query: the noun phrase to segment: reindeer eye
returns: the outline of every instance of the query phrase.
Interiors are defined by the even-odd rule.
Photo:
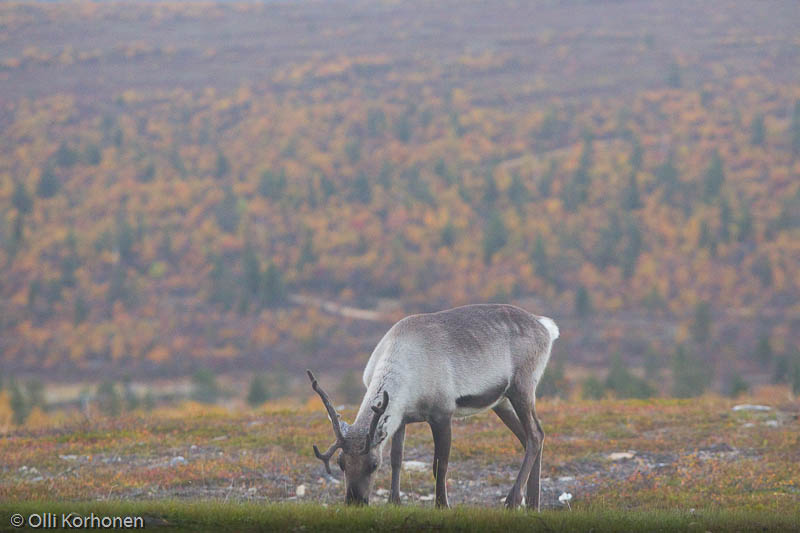
[[[376,461],[372,461],[370,464],[369,469],[370,467],[370,472],[374,472],[378,467],[378,462]]]

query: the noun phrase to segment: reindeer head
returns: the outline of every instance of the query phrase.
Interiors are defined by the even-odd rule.
[[[389,399],[388,393],[384,390],[382,400],[376,405],[372,406],[373,415],[367,433],[363,432],[341,420],[327,395],[321,388],[311,371],[307,370],[313,388],[320,396],[331,420],[334,434],[336,439],[326,452],[321,453],[315,444],[313,447],[315,455],[323,462],[328,473],[332,474],[329,462],[334,453],[340,449],[337,463],[345,475],[346,504],[367,505],[372,488],[373,476],[382,463],[379,444],[386,436],[382,434],[375,440],[375,436],[381,416],[387,408]]]

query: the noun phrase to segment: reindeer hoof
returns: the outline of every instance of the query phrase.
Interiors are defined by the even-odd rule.
[[[522,494],[516,493],[512,490],[508,495],[505,500],[505,507],[509,509],[515,509],[519,507],[522,503],[523,499]]]

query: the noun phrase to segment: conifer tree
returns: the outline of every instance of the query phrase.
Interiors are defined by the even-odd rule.
[[[257,407],[263,404],[270,399],[269,386],[268,387],[266,376],[260,373],[253,376],[248,390],[247,399],[248,404],[252,407]]]

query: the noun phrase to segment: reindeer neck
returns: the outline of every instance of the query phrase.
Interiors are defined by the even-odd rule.
[[[364,397],[353,425],[359,433],[367,433],[374,414],[372,407],[382,401],[384,389],[389,395],[389,401],[387,409],[383,416],[386,420],[384,428],[387,434],[386,439],[381,443],[382,447],[398,429],[402,421],[405,407],[404,402],[405,396],[402,381],[396,377],[384,376],[383,378],[373,379]]]

